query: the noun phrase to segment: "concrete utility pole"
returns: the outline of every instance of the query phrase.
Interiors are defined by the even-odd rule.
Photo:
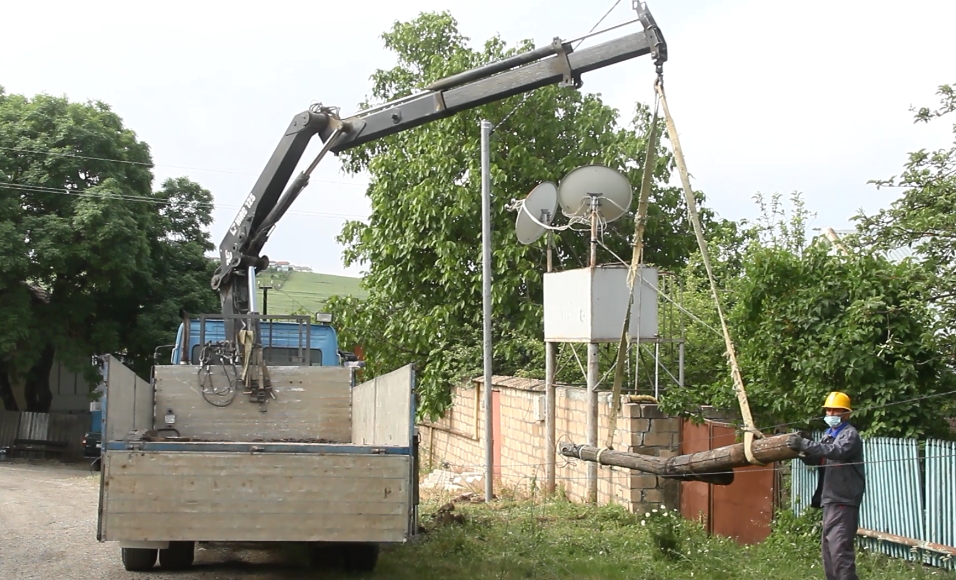
[[[598,398],[597,387],[600,379],[599,356],[599,344],[590,341],[587,350],[587,395],[586,440],[588,446],[598,446]],[[600,205],[598,196],[592,194],[590,202],[591,222],[591,233],[589,266],[593,275],[597,265],[598,221]],[[586,477],[586,497],[588,502],[597,503],[597,483],[598,463],[588,461]]]
[[[545,368],[546,372],[545,387],[545,490],[547,494],[553,494],[556,489],[556,391],[555,386],[556,364],[557,343],[549,341],[545,343],[546,349],[546,355]],[[552,261],[552,233],[549,229],[547,233],[547,272],[551,272],[553,268]]]
[[[490,121],[482,119],[480,123],[481,135],[481,173],[482,195],[482,261],[483,271],[482,275],[483,323],[484,404],[485,440],[485,502],[492,501],[494,493],[494,440],[492,398],[492,316],[491,285],[492,270],[491,265],[492,254],[491,247],[491,188],[490,165],[490,139],[492,128]]]

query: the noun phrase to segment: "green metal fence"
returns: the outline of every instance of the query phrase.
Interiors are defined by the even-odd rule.
[[[925,466],[926,504],[924,532],[927,540],[936,543],[951,547],[956,545],[956,442],[935,440],[927,440],[925,448]],[[944,559],[934,555],[930,562],[936,565],[956,570],[956,559]]]
[[[956,442],[928,440],[922,445],[915,439],[877,438],[864,438],[864,455],[867,485],[860,516],[861,543],[868,549],[903,559],[921,561],[947,569],[956,569],[956,560],[948,553],[956,553]],[[791,470],[791,507],[797,515],[808,507],[817,484],[818,472],[816,468],[805,466],[800,460],[793,460]],[[815,433],[814,438],[819,439],[821,433]]]

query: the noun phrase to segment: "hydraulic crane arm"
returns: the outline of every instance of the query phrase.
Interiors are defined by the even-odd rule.
[[[646,6],[635,0],[634,5],[644,30],[575,52],[570,43],[556,38],[552,44],[442,79],[426,87],[424,91],[363,111],[342,120],[334,108],[317,105],[295,116],[229,228],[220,245],[220,264],[211,281],[212,287],[220,292],[227,340],[236,341],[236,316],[255,313],[255,272],[268,267],[268,258],[259,254],[275,226],[307,184],[311,173],[329,151],[336,153],[476,107],[552,84],[581,87],[581,74],[645,55],[652,55],[659,70],[667,58],[666,42]],[[307,146],[316,134],[325,144],[315,160],[285,188]]]

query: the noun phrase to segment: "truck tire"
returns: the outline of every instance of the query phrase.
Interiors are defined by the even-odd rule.
[[[309,562],[310,566],[317,569],[321,569],[336,568],[341,566],[343,559],[340,547],[332,543],[322,542],[315,542],[310,544],[308,548]]]
[[[343,554],[344,567],[347,572],[372,572],[376,567],[379,554],[379,545],[376,543],[356,543],[344,546]]]
[[[159,563],[161,568],[169,570],[179,570],[188,568],[193,564],[194,558],[194,542],[190,541],[170,541],[168,549],[159,549]]]
[[[152,569],[157,559],[157,549],[137,548],[121,548],[123,567],[128,571],[147,571]]]

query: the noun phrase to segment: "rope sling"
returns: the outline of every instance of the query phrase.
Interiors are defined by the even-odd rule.
[[[755,427],[734,346],[721,305],[707,246],[700,221],[697,206],[675,124],[669,110],[664,91],[662,74],[658,70],[658,76],[654,84],[655,94],[654,112],[647,143],[638,208],[635,217],[635,233],[627,280],[629,295],[617,357],[615,374],[612,392],[612,407],[609,418],[607,439],[604,446],[598,453],[597,460],[600,464],[600,453],[613,448],[613,439],[621,406],[621,392],[624,376],[624,361],[629,345],[629,324],[633,298],[633,290],[637,272],[643,260],[643,241],[653,169],[656,161],[656,149],[659,141],[658,120],[659,110],[662,109],[669,140],[672,146],[687,206],[688,217],[693,227],[718,313],[734,388],[743,421],[745,459],[752,465],[766,465],[754,457],[752,446],[755,438],[763,438],[763,434]]]

